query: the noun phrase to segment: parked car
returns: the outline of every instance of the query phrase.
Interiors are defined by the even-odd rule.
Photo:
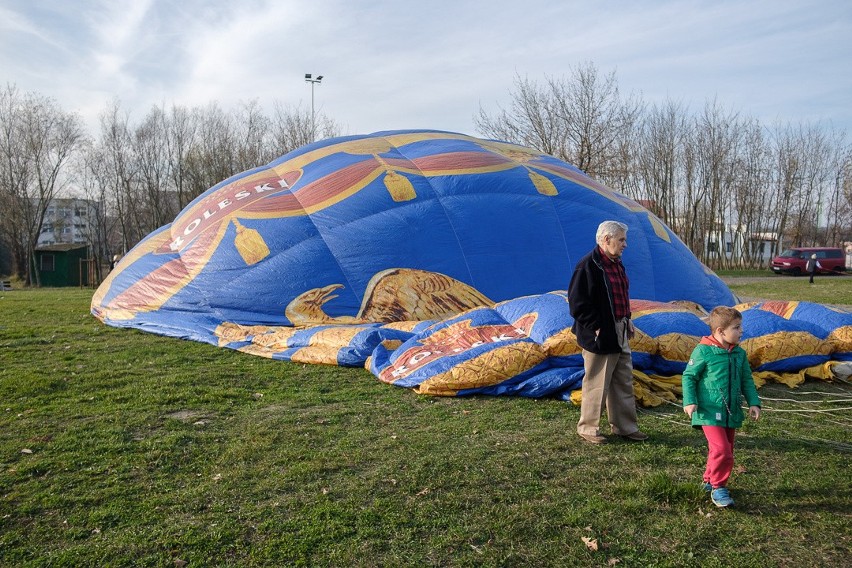
[[[785,250],[778,256],[772,259],[770,269],[777,274],[790,274],[795,275],[806,274],[806,261],[815,253],[820,266],[816,272],[820,274],[841,274],[845,272],[845,255],[842,249],[825,247],[797,247]]]

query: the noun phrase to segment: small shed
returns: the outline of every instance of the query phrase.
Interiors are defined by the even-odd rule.
[[[67,243],[41,246],[35,249],[36,264],[40,277],[41,286],[52,287],[88,285],[88,276],[86,268],[87,252],[87,245]],[[81,284],[81,273],[83,280]]]

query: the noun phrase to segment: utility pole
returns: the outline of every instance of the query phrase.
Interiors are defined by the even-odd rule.
[[[315,78],[312,78],[312,74],[308,73],[310,74],[305,74],[305,81],[311,84],[311,110],[312,124],[311,141],[314,142],[316,138],[316,125],[315,121],[314,98],[314,86],[322,81],[324,75],[319,75]]]

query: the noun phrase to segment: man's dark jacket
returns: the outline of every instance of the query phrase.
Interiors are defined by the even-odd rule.
[[[581,348],[591,352],[602,354],[619,353],[621,350],[615,328],[615,319],[611,287],[604,271],[602,253],[599,246],[595,246],[593,251],[581,259],[576,266],[569,285],[568,296],[570,311],[574,321],[572,329]],[[600,329],[599,336],[595,335],[595,329]]]

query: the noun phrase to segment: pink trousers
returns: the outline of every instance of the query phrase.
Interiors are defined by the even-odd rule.
[[[735,429],[718,426],[701,426],[708,443],[708,452],[707,463],[703,479],[711,484],[713,488],[725,487],[732,471],[734,460],[733,449],[734,451]]]

